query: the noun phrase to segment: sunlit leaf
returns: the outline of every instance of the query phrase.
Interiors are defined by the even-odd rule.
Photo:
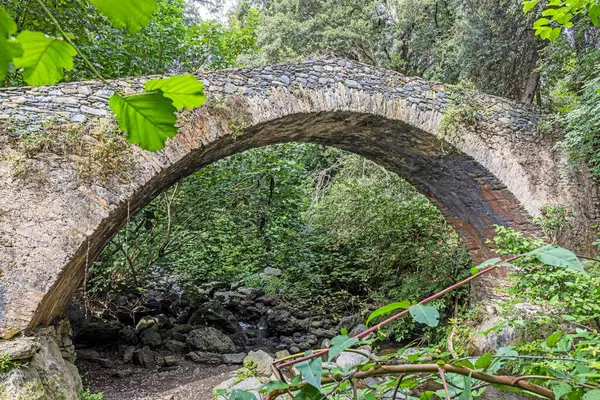
[[[404,300],[405,301],[396,302],[388,304],[377,309],[370,314],[366,321],[366,325],[368,326],[370,321],[376,317],[390,313],[392,311],[399,309],[405,309],[410,307],[411,303],[410,301]]]
[[[558,331],[550,335],[546,340],[546,345],[549,347],[554,347],[558,342],[562,336],[562,332]]]
[[[16,68],[23,68],[22,75],[25,81],[30,85],[39,86],[57,83],[64,77],[64,70],[69,70],[73,69],[73,58],[76,54],[76,50],[67,42],[60,38],[51,37],[39,32],[23,31],[16,38],[23,50],[22,56],[14,59],[13,61]]]
[[[527,253],[526,255],[535,257],[544,264],[557,267],[565,267],[584,274],[587,274],[583,266],[580,262],[575,254],[568,250],[563,248],[550,245],[547,245]]]
[[[428,306],[424,306],[420,304],[412,306],[409,309],[411,315],[417,322],[425,324],[431,327],[435,327],[438,326],[440,316],[438,311],[433,307]]]
[[[469,377],[465,376],[464,378],[463,376],[463,391],[458,399],[463,400],[473,400],[473,397],[471,389],[472,383],[472,379],[469,375]]]
[[[280,389],[286,389],[290,387],[290,385],[284,382],[280,381],[271,381],[266,383],[259,388],[260,393],[269,393],[272,391]]]
[[[490,353],[485,353],[485,354],[481,356],[477,359],[475,363],[475,367],[479,369],[485,369],[489,367],[492,362],[492,357]]]
[[[13,59],[22,55],[22,48],[19,43],[9,37],[16,33],[17,27],[15,23],[10,16],[5,10],[4,8],[0,7],[0,80],[3,80],[9,70],[9,67]]]
[[[127,132],[127,138],[129,142],[139,144],[141,148],[152,151],[159,150],[163,148],[167,139],[174,136],[177,132],[175,125],[176,121],[175,108],[169,99],[165,98],[162,94],[158,93],[146,93],[127,96],[122,96],[116,93],[112,96],[109,103],[110,107],[117,116],[119,126],[122,131]]]
[[[335,336],[331,341],[331,347],[329,350],[329,356],[328,360],[331,361],[338,355],[342,353],[345,350],[351,347],[360,341],[356,338],[351,338],[346,335]]]
[[[300,372],[308,384],[314,387],[319,390],[321,389],[322,362],[321,357],[315,357],[315,358],[297,363],[296,367]]]
[[[523,12],[526,13],[533,9],[537,4],[538,2],[538,0],[533,0],[529,1],[524,1],[522,2],[523,8]]]
[[[172,100],[174,106],[179,110],[186,108],[191,109],[199,107],[205,103],[206,99],[203,90],[203,83],[198,80],[194,75],[180,75],[166,78],[150,80],[145,85],[145,91],[161,90],[164,96]]]
[[[492,265],[494,265],[501,261],[501,259],[499,258],[493,258],[487,260],[475,267],[471,268],[470,272],[474,275],[478,273],[479,271],[484,269]]]
[[[93,5],[97,7],[99,11],[107,17],[115,27],[120,28],[126,27],[131,33],[136,33],[149,24],[152,14],[157,10],[158,5],[156,0],[89,0]]]

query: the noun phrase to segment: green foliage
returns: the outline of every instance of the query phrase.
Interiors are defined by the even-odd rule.
[[[301,374],[308,384],[320,391],[321,389],[321,378],[323,370],[322,367],[322,357],[316,357],[309,360],[303,361],[295,365],[295,366]],[[305,354],[308,355],[313,354],[310,351]]]
[[[438,311],[433,307],[428,306],[424,306],[420,304],[412,306],[409,309],[411,315],[415,320],[415,321],[426,325],[432,327],[438,326],[440,316]]]
[[[151,15],[157,10],[157,4],[156,0],[90,0],[90,2],[96,6],[112,23],[117,28],[121,28],[125,27],[132,33],[136,33],[149,24]]]
[[[368,326],[370,321],[373,319],[391,312],[398,309],[405,309],[410,307],[411,305],[410,301],[403,301],[399,302],[396,302],[388,304],[377,309],[372,312],[368,317],[365,324]]]
[[[70,70],[73,68],[73,58],[77,53],[73,46],[61,38],[50,37],[40,32],[23,31],[18,35],[16,39],[23,49],[22,57],[14,58],[13,62],[16,68],[23,68],[22,75],[25,81],[30,85],[39,86],[57,83],[63,78],[63,69]]]
[[[534,221],[540,225],[545,235],[553,242],[555,242],[558,235],[565,227],[573,227],[574,212],[568,211],[563,205],[551,205],[545,204],[540,208],[541,216]]]
[[[14,369],[17,368],[18,364],[7,354],[0,354],[0,377],[4,376]]]
[[[205,97],[203,91],[203,83],[192,75],[180,75],[167,78],[151,80],[144,85],[147,92],[154,91],[160,91],[164,97],[172,100],[174,106],[177,110],[181,110],[185,108],[190,109],[199,107],[205,103]]]
[[[0,7],[0,81],[4,79],[9,70],[12,60],[22,55],[22,48],[19,43],[12,40],[11,36],[17,32],[17,25],[3,7]]]
[[[116,115],[122,131],[127,132],[129,142],[138,144],[146,150],[155,151],[163,148],[167,138],[173,137],[177,132],[175,125],[177,121],[175,113],[176,109],[168,99],[159,92],[122,96],[116,92],[111,98],[109,105]]]
[[[346,335],[340,335],[332,338],[331,342],[331,346],[328,353],[328,358],[331,362],[336,356],[340,354],[347,349],[353,346],[359,342],[359,339],[351,338]]]
[[[229,400],[257,400],[255,395],[251,393],[239,390],[233,390],[229,397]]]
[[[547,39],[553,41],[558,39],[563,29],[573,27],[574,19],[577,15],[586,15],[595,26],[600,27],[600,3],[596,0],[573,0],[569,1],[555,0],[551,0],[544,4],[545,8],[541,12],[542,17],[537,19],[533,26],[536,35],[543,39]],[[522,2],[523,6],[523,12],[527,13],[533,10],[538,4],[540,0],[527,0]]]
[[[104,398],[104,394],[101,392],[97,393],[93,393],[89,388],[87,388],[83,391],[81,399],[84,400],[101,400]]]

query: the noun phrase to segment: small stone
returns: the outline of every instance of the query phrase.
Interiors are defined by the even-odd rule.
[[[280,359],[290,356],[290,355],[289,351],[285,350],[280,350],[275,353],[275,358],[279,360]]]
[[[224,90],[225,93],[230,94],[234,93],[237,91],[237,87],[234,85],[230,83],[226,83],[223,90]]]
[[[150,328],[153,326],[158,324],[157,320],[154,317],[146,316],[139,321],[135,329],[138,333]]]
[[[184,334],[188,333],[193,330],[193,326],[189,324],[183,324],[179,325],[174,325],[171,329],[172,332],[175,332]]]
[[[118,370],[113,372],[112,375],[113,376],[119,378],[124,378],[129,377],[133,375],[133,371],[128,369],[124,370]]]
[[[220,354],[208,352],[190,352],[185,356],[189,359],[194,362],[204,364],[222,364],[223,362],[222,356]]]
[[[132,361],[133,358],[133,354],[135,350],[135,347],[133,346],[129,346],[124,349],[122,357],[124,363],[128,363]]]
[[[26,337],[22,337],[8,341],[4,341],[0,342],[0,354],[4,354],[8,355],[11,359],[16,360],[23,360],[31,358],[39,349],[39,345],[37,341],[33,338]]]
[[[70,119],[71,122],[80,123],[84,122],[88,119],[87,118],[85,115],[81,114],[75,114],[77,115],[73,115]]]
[[[291,354],[296,354],[300,353],[300,348],[297,346],[293,346],[289,347],[289,350]]]
[[[103,116],[107,115],[107,111],[106,110],[98,109],[86,106],[81,106],[80,111],[83,113],[85,113],[98,116]]]
[[[100,357],[98,352],[94,350],[86,349],[81,349],[76,351],[77,358],[81,360],[94,360]]]
[[[243,361],[243,365],[254,370],[257,376],[269,377],[272,373],[271,366],[274,360],[269,354],[261,350],[256,351],[251,351],[248,355]]]
[[[79,86],[77,89],[77,91],[79,94],[87,96],[92,94],[93,93],[91,89],[87,86]]]
[[[98,358],[93,361],[95,362],[103,368],[112,368],[114,365],[113,361],[109,359],[102,358]]]
[[[174,356],[164,356],[163,361],[164,359],[164,365],[168,367],[175,366],[179,364],[179,360],[178,357]]]
[[[224,363],[227,364],[243,364],[244,358],[245,360],[246,354],[244,353],[234,353],[230,354],[224,354],[222,357]]]

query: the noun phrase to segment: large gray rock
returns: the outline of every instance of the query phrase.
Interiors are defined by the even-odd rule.
[[[147,369],[153,369],[156,367],[156,363],[154,353],[149,347],[146,346],[133,352],[133,361],[135,364]]]
[[[266,377],[271,376],[273,372],[271,366],[274,360],[269,354],[261,350],[256,351],[250,351],[246,357],[243,362],[246,367],[254,371],[257,376]]]
[[[147,329],[142,332],[140,336],[140,340],[142,344],[148,346],[153,349],[159,348],[162,343],[162,338],[159,332],[156,329],[152,328],[151,329]]]
[[[222,358],[224,363],[227,364],[243,364],[244,358],[245,360],[246,354],[244,353],[235,353],[231,354],[223,354]]]
[[[266,317],[266,322],[268,327],[272,330],[279,333],[288,334],[292,334],[297,330],[301,328],[301,324],[299,320],[292,315],[288,310],[284,309],[272,309],[267,312]]]
[[[0,355],[6,355],[13,360],[25,360],[30,358],[34,356],[39,349],[39,344],[35,338],[29,337],[20,337],[22,338],[17,338],[7,341],[0,341]]]
[[[235,350],[235,345],[230,338],[220,331],[212,327],[203,327],[189,332],[186,342],[191,349],[204,352],[225,353],[233,353]]]
[[[335,362],[340,368],[347,369],[352,368],[366,362],[368,358],[360,354],[349,352],[344,352],[338,356]]]
[[[81,380],[76,367],[62,357],[59,341],[55,336],[52,328],[48,328],[41,331],[41,335],[36,340],[39,349],[27,362],[19,364],[17,368],[7,372],[0,380],[0,399],[15,400],[36,400],[79,399],[79,394],[83,390]]]
[[[167,340],[164,345],[165,349],[173,353],[179,354],[183,354],[187,352],[187,347],[186,343],[180,341],[174,340]]]

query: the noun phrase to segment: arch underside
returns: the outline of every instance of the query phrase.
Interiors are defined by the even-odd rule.
[[[145,184],[137,188],[127,201],[120,204],[104,218],[87,240],[83,241],[53,282],[40,275],[39,280],[26,283],[45,294],[32,316],[22,316],[30,328],[50,322],[62,313],[73,293],[81,283],[88,264],[96,258],[102,249],[124,224],[128,216],[136,212],[172,184],[208,164],[251,148],[286,142],[309,142],[332,146],[362,155],[406,179],[437,205],[448,220],[462,236],[474,259],[481,260],[491,254],[484,241],[492,237],[493,224],[512,226],[520,230],[529,230],[528,216],[516,199],[503,184],[475,160],[435,136],[403,122],[363,113],[341,111],[294,114],[250,127],[241,135],[225,135],[198,149],[191,151],[176,162],[156,174]],[[7,309],[6,297],[0,297],[0,310]]]

